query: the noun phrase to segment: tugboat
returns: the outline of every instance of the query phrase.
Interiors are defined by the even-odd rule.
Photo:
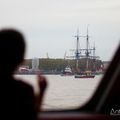
[[[61,76],[66,76],[73,75],[72,69],[68,66],[67,67],[66,66],[62,72]]]

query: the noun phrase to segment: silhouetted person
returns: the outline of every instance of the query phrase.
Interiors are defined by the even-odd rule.
[[[1,91],[0,98],[0,108],[2,112],[3,118],[2,119],[6,119],[7,116],[10,120],[36,120],[37,118],[37,113],[41,104],[44,93],[46,86],[46,79],[42,76],[38,75],[38,83],[40,88],[40,92],[41,94],[37,96],[37,95],[34,94],[33,88],[29,85],[19,80],[16,80],[13,75],[14,72],[17,68],[23,62],[25,50],[26,46],[25,47],[25,42],[23,36],[20,32],[13,29],[4,29],[0,30],[0,87]],[[0,117],[1,118],[1,114]]]

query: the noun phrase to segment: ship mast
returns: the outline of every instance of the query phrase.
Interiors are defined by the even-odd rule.
[[[87,29],[86,42],[86,49],[81,49],[87,51],[85,52],[86,58],[86,70],[89,70],[89,58],[94,60],[92,61],[95,62],[96,59],[99,59],[99,56],[95,56],[95,49],[96,51],[95,47],[95,43],[93,47],[94,48],[89,48],[89,38],[88,27],[87,25]],[[91,51],[93,51],[93,55],[91,57],[90,53],[91,55]],[[94,63],[94,68],[95,68],[95,64]]]
[[[80,36],[79,33],[79,29],[77,29],[77,34],[73,37],[76,37],[76,49],[72,49],[70,50],[75,51],[75,55],[73,56],[68,57],[70,58],[71,57],[76,59],[76,68],[78,71],[78,63],[80,58],[85,58],[86,60],[86,66],[85,70],[89,70],[89,58],[94,60],[95,62],[95,59],[99,58],[99,56],[95,56],[95,44],[93,48],[89,48],[89,39],[88,26],[87,27],[87,35],[84,36]],[[86,47],[81,49],[80,47],[79,40],[80,37],[82,37],[86,38]],[[93,51],[92,54],[94,55],[90,55],[91,53],[91,51]],[[83,51],[85,52],[82,52]]]
[[[88,57],[89,59],[89,47],[88,49],[89,45],[88,47],[89,43],[89,38],[88,31],[88,27],[87,25],[87,30],[86,43],[86,70],[88,70],[89,63],[87,62],[89,62]]]
[[[75,53],[76,63],[76,68],[78,68],[79,54],[80,56],[79,47],[79,36],[80,38],[79,33],[79,29],[77,29],[77,35],[75,37],[77,38],[76,49]]]

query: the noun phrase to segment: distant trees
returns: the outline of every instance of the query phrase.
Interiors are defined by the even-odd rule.
[[[39,69],[45,71],[60,71],[66,67],[67,66],[68,66],[74,69],[76,68],[76,60],[74,59],[54,59],[42,58],[40,59],[39,60]],[[89,62],[88,69],[93,71],[95,70],[99,70],[102,64],[102,61],[101,60],[89,59],[88,60]],[[84,71],[86,68],[86,58],[82,58],[84,59],[80,59],[78,63],[78,66],[80,70]],[[25,59],[25,62],[22,64],[25,65],[29,66],[29,68],[32,68],[32,60],[30,59]]]

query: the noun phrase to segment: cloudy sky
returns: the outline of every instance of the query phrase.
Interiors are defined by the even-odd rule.
[[[67,55],[73,54],[69,52],[70,49],[74,49],[76,46],[76,40],[75,36],[77,31],[78,27],[80,35],[86,35],[87,26],[89,23],[90,46],[96,45],[96,54],[103,60],[110,60],[114,52],[120,41],[120,0],[0,0],[0,28],[9,27],[15,28],[20,30],[24,34],[27,43],[27,47],[26,58],[30,58],[39,57],[39,58],[46,57],[48,52],[49,57],[54,58],[63,58],[66,51]],[[81,48],[85,46],[85,38],[80,38],[80,44]]]

